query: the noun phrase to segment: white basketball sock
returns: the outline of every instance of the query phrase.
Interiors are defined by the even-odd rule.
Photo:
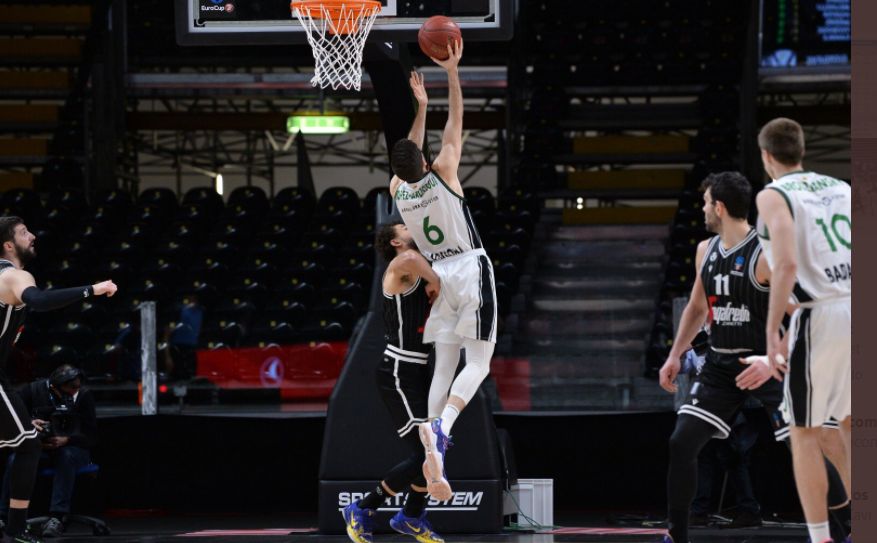
[[[441,429],[446,436],[450,436],[451,429],[460,413],[460,410],[455,406],[451,404],[447,404],[444,408],[441,417]]]
[[[807,524],[807,526],[811,542],[816,543],[824,543],[832,541],[829,528],[829,524],[827,521],[819,524]]]

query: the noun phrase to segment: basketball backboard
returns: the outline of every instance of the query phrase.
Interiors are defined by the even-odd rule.
[[[300,44],[306,42],[304,29],[291,13],[289,0],[175,0],[175,17],[177,40],[180,45],[229,45]],[[368,41],[389,42],[416,42],[418,29],[426,19],[434,15],[445,15],[454,19],[461,28],[464,39],[476,41],[500,41],[512,38],[514,0],[420,0],[413,2],[406,0],[381,0],[382,8],[368,37]]]

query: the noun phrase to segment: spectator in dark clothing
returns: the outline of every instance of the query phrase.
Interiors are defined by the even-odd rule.
[[[42,528],[42,536],[57,536],[64,532],[63,517],[69,513],[77,471],[91,463],[91,449],[96,445],[97,433],[96,406],[90,390],[82,388],[82,371],[70,365],[62,365],[53,371],[49,378],[35,381],[20,389],[20,394],[33,420],[34,426],[41,430],[43,453],[41,464],[50,465],[55,469],[50,506],[50,518]],[[0,494],[0,514],[5,518],[8,511],[10,486],[9,467],[14,457],[14,452],[9,459]]]
[[[173,328],[168,331],[169,335],[170,357],[169,372],[173,380],[184,380],[192,378],[196,374],[197,351],[204,312],[195,295],[188,295],[180,311],[179,321]]]
[[[760,526],[762,522],[759,503],[755,497],[749,472],[749,468],[752,449],[757,440],[758,434],[757,427],[746,418],[743,413],[739,413],[732,427],[729,437],[724,440],[712,440],[701,452],[698,457],[698,490],[691,507],[690,526],[706,526],[709,522],[709,512],[716,488],[712,485],[723,472],[728,474],[736,493],[736,512],[729,526],[735,528]]]

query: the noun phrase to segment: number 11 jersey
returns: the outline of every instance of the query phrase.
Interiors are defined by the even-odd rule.
[[[766,345],[765,330],[769,296],[769,286],[760,284],[756,275],[757,260],[762,250],[754,229],[735,246],[725,250],[718,235],[709,241],[700,272],[701,281],[709,304],[710,346],[714,351],[727,354],[750,353],[763,353]]]

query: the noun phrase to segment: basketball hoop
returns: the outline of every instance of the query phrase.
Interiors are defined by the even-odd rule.
[[[305,29],[308,41],[312,48],[315,61],[315,74],[311,81],[313,86],[361,90],[361,65],[365,40],[381,8],[381,3],[376,0],[296,0],[291,2],[291,9]]]

